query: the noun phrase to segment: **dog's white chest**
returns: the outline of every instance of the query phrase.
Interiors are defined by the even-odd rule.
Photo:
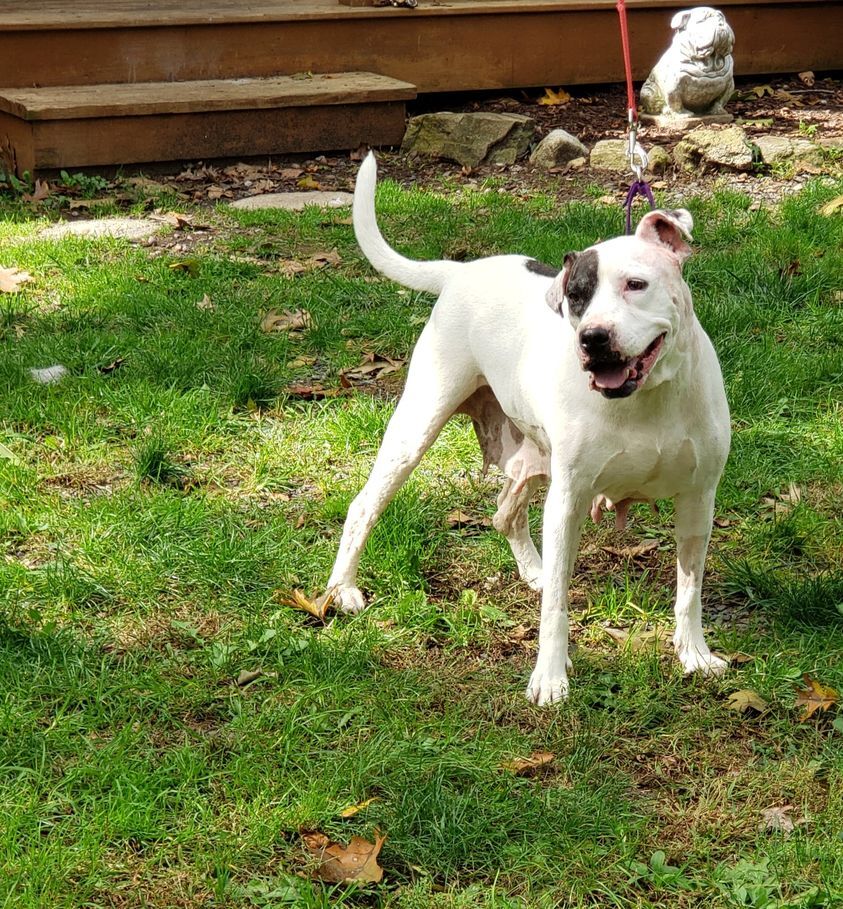
[[[627,498],[669,498],[686,488],[693,486],[700,463],[697,443],[690,436],[679,439],[649,440],[645,438],[631,438],[624,441],[622,446],[594,463],[597,469],[592,490],[595,495],[602,494],[614,502]]]

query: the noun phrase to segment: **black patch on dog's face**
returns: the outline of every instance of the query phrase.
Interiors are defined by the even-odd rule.
[[[554,278],[558,275],[560,270],[552,266],[546,264],[534,259],[527,259],[524,264],[525,268],[529,271],[540,276]]]
[[[566,286],[565,295],[568,301],[570,313],[578,318],[582,317],[593,297],[598,285],[598,254],[596,249],[589,249],[574,258]]]

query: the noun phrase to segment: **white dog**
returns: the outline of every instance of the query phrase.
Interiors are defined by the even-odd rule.
[[[697,7],[676,13],[670,23],[675,33],[671,45],[658,62],[642,87],[640,97],[643,110],[652,115],[682,115],[695,114],[709,116],[724,115],[724,106],[734,91],[732,50],[734,45],[734,34],[720,10],[709,7]]]
[[[371,153],[362,165],[355,190],[353,221],[360,248],[378,271],[406,286],[440,295],[414,351],[404,392],[389,424],[368,481],[350,507],[329,586],[343,611],[358,612],[366,605],[355,579],[361,552],[374,523],[453,413],[470,414],[487,464],[498,464],[506,476],[493,523],[510,542],[520,575],[542,594],[539,652],[526,697],[540,705],[566,697],[568,686],[568,588],[582,527],[589,510],[598,518],[604,508],[615,508],[622,521],[631,502],[674,497],[678,556],[675,649],[686,672],[721,673],[726,664],[710,653],[701,626],[701,585],[714,508],[715,490],[730,447],[730,420],[719,365],[710,341],[696,319],[680,268],[691,251],[682,236],[693,224],[688,211],[655,211],[644,216],[634,236],[611,239],[580,253],[568,253],[561,274],[521,255],[498,256],[470,262],[412,262],[389,248],[378,229],[375,212],[376,163]],[[547,480],[541,559],[528,532],[527,508],[536,487]]]

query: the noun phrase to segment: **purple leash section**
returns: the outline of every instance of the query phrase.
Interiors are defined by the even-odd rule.
[[[634,200],[638,196],[642,196],[647,199],[651,209],[656,208],[654,197],[651,189],[647,181],[641,179],[637,179],[631,184],[624,203],[626,223],[626,235],[632,234],[632,209]]]

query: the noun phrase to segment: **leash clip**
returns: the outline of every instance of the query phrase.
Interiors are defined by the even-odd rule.
[[[637,181],[642,182],[649,162],[648,155],[637,139],[639,125],[632,108],[628,110],[629,124],[629,128],[627,152],[627,157],[629,161],[630,169]]]

